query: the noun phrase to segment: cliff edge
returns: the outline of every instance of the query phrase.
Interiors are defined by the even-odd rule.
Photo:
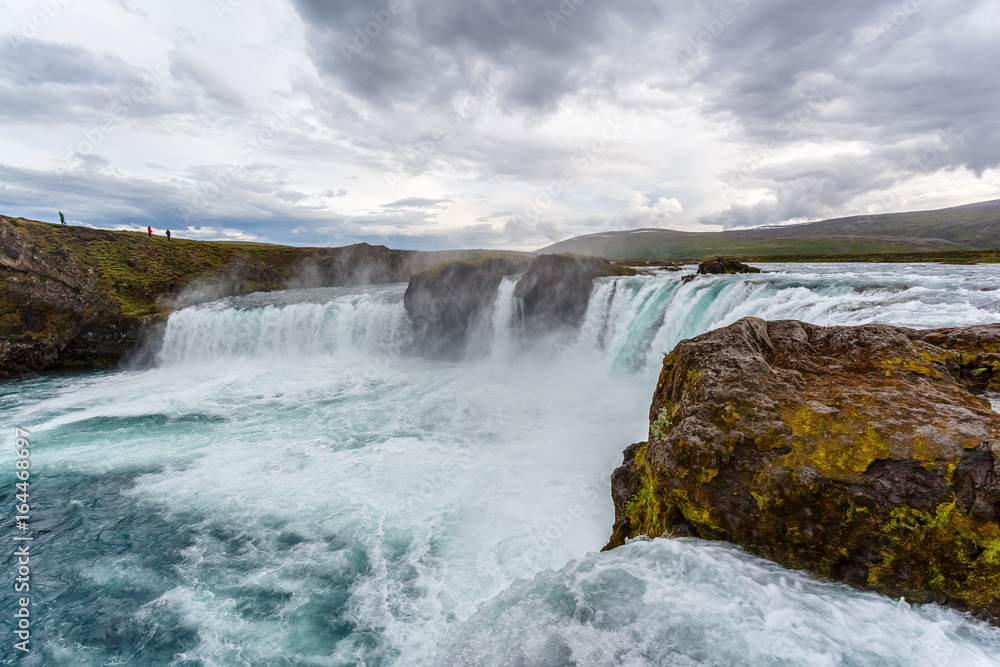
[[[258,244],[197,241],[131,232],[58,225],[24,219],[0,216],[0,377],[59,368],[99,368],[117,364],[163,324],[171,311],[191,304],[239,294],[280,289],[405,282],[412,274],[447,259],[481,256],[484,252],[473,250],[426,252],[396,250],[362,243],[340,248],[308,248]],[[505,253],[518,258],[525,253]]]

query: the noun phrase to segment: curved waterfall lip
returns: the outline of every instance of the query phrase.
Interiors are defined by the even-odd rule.
[[[990,268],[928,265],[857,265],[853,271],[832,264],[762,264],[762,274],[703,276],[685,283],[684,272],[655,271],[650,275],[599,279],[595,282],[585,315],[575,336],[562,333],[545,350],[556,349],[558,359],[598,353],[610,367],[633,371],[657,371],[663,355],[680,341],[751,316],[767,319],[796,319],[820,325],[841,325],[877,322],[919,328],[982,324],[1000,321],[1000,307],[996,298],[1000,280]],[[383,286],[307,289],[239,296],[187,308],[170,316],[159,358],[163,366],[233,358],[302,358],[341,354],[404,356],[410,347],[411,331],[402,301],[405,284]],[[488,319],[474,331],[469,351],[497,362],[512,362],[533,345],[525,339],[522,307],[515,293],[519,276],[507,276],[501,281]]]

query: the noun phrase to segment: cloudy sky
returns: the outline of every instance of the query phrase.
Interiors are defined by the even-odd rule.
[[[73,222],[102,227],[171,229],[180,236],[333,245],[365,241],[409,248],[486,247],[536,248],[574,235],[642,227],[717,230],[866,213],[934,208],[1000,198],[1000,4],[993,0],[814,1],[516,0],[0,0],[0,213],[55,221],[59,209]]]

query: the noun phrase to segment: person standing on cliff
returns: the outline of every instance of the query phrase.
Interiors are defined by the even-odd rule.
[[[67,224],[63,213],[60,210],[59,215],[62,226]]]
[[[167,229],[166,232],[166,236],[168,240],[168,242],[171,238],[171,233],[169,229]]]
[[[151,226],[147,226],[147,232],[149,237],[151,238],[152,236],[152,231]]]

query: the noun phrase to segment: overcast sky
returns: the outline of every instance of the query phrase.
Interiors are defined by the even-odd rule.
[[[716,230],[870,213],[934,208],[1000,198],[1000,7],[996,0],[814,1],[512,0],[0,0],[0,213],[55,221],[59,209],[73,222],[101,227],[172,229],[179,237],[335,245],[364,241],[408,248],[487,247],[537,248],[575,235],[643,227]]]

